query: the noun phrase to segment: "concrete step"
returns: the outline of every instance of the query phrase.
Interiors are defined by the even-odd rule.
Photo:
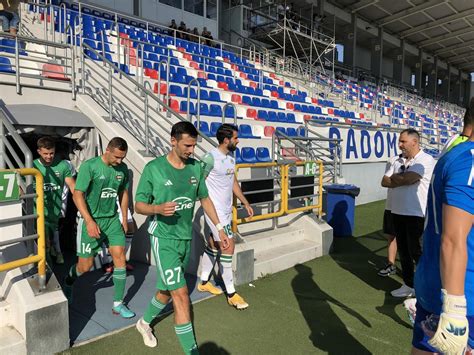
[[[274,248],[282,246],[298,241],[302,241],[304,238],[304,229],[297,229],[290,227],[285,227],[278,229],[262,232],[255,235],[249,235],[242,238],[245,244],[246,249],[254,249],[255,253],[259,252],[261,250],[268,250],[269,247]]]
[[[303,263],[316,258],[321,254],[321,245],[313,241],[305,240],[301,240],[265,250],[255,252],[254,279],[288,269],[299,263]]]
[[[5,301],[0,301],[0,328],[6,326],[9,322],[10,317],[9,316],[10,306],[9,302]]]
[[[27,354],[26,347],[26,343],[24,338],[20,334],[17,330],[10,326],[0,327],[0,354],[16,355],[20,355]]]

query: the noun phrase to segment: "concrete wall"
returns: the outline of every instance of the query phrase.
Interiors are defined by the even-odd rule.
[[[358,205],[381,200],[386,198],[387,189],[380,186],[380,182],[384,173],[386,162],[376,162],[372,163],[362,163],[342,164],[342,173],[346,184],[354,184],[360,188],[360,194],[356,199],[356,205]]]

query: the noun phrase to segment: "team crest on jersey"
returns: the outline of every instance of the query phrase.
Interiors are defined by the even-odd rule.
[[[60,172],[59,171],[55,171],[55,173],[56,177],[60,177]]]
[[[230,158],[231,163],[234,164],[235,164],[235,159],[234,158]]]
[[[226,169],[226,175],[233,175],[234,173],[234,169],[232,168],[228,168],[230,169]]]
[[[189,183],[193,185],[197,185],[198,181],[197,180],[193,175],[189,180]]]
[[[118,175],[117,173],[116,178],[118,181],[122,181],[123,177],[123,175],[119,174]]]

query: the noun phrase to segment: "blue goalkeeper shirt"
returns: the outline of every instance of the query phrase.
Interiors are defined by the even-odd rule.
[[[446,204],[474,214],[474,142],[468,141],[455,147],[441,158],[435,167],[428,193],[428,197],[425,229],[423,235],[423,253],[417,266],[415,277],[415,289],[417,300],[424,309],[432,313],[440,314],[442,304],[441,299],[440,252],[442,227],[442,205]],[[468,259],[465,281],[465,293],[467,300],[467,315],[474,315],[474,228],[471,229],[467,239]]]

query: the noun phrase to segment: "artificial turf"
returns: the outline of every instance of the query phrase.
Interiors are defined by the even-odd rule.
[[[376,269],[385,263],[386,243],[380,231],[384,206],[384,200],[356,207],[355,238],[335,238],[331,255],[325,256],[276,274],[270,275],[237,289],[250,305],[246,311],[238,311],[227,305],[223,295],[193,305],[194,327],[201,354],[316,354],[320,353],[339,354],[404,354],[410,351],[411,327],[400,300],[392,298],[388,292],[400,286],[399,277],[382,278],[376,275]],[[133,327],[81,346],[74,347],[65,352],[76,354],[98,354],[102,353],[125,354],[142,354],[159,352],[163,354],[181,354],[181,349],[173,329],[173,314],[160,321],[154,328],[159,343],[158,348],[151,349],[144,346],[140,335]]]

